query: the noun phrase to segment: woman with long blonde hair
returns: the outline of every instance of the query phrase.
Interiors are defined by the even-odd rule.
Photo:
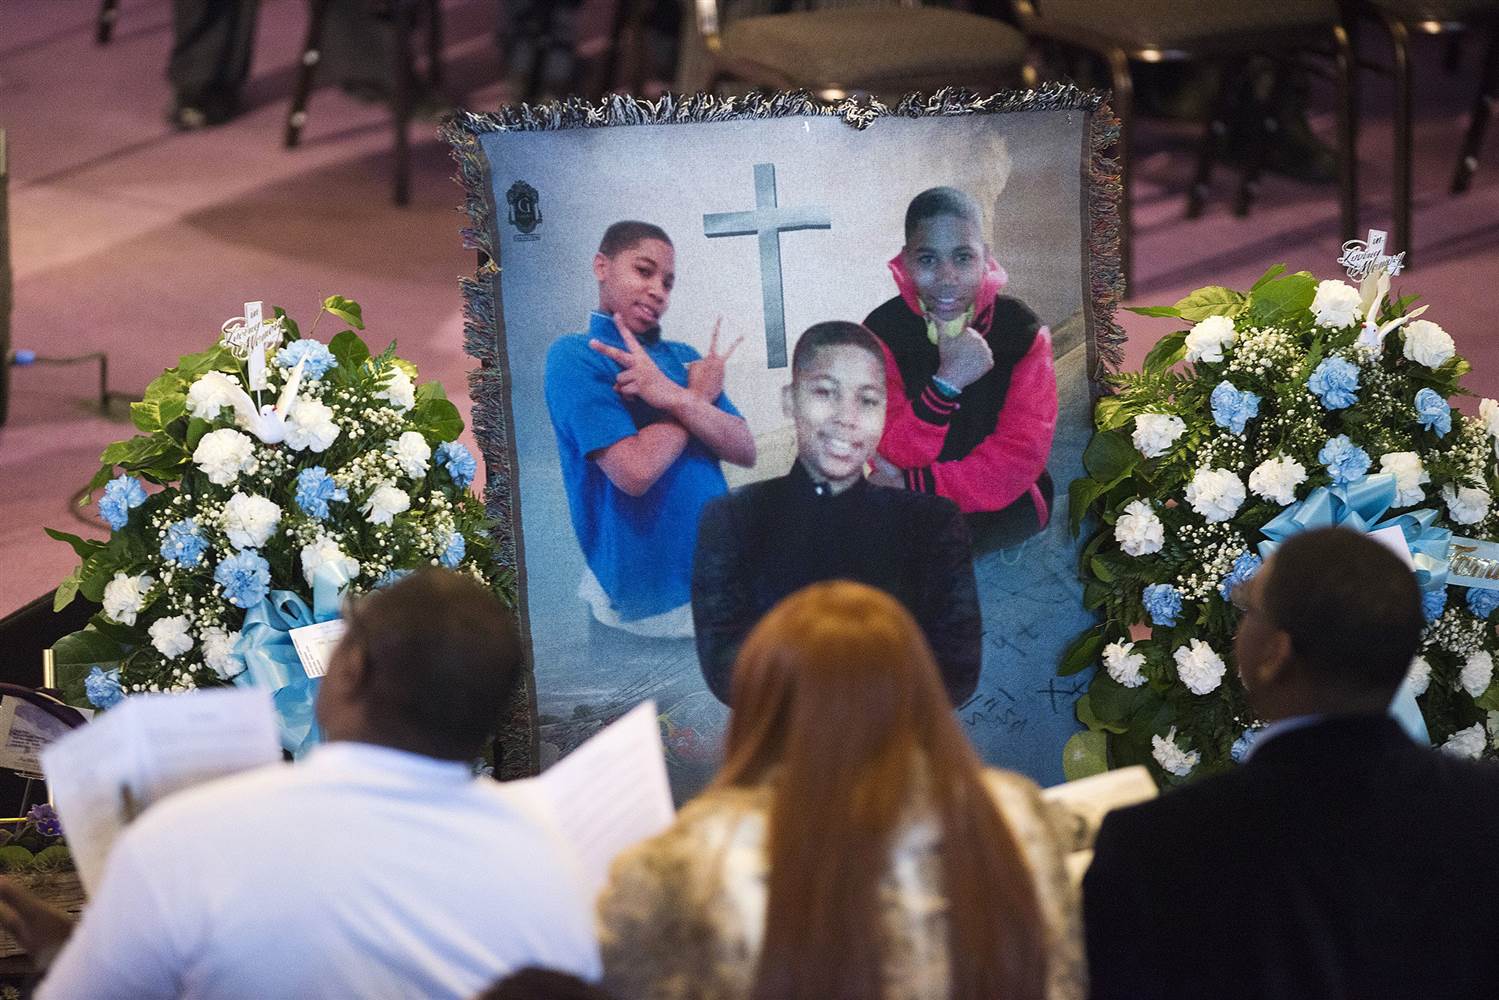
[[[983,1000],[1075,997],[1083,993],[1076,911],[1058,845],[1033,784],[1018,775],[983,769],[955,719],[921,629],[897,601],[872,587],[836,580],[812,585],[780,602],[750,633],[735,664],[725,766],[709,789],[683,809],[672,829],[620,857],[599,906],[606,986],[624,998],[786,1000]]]

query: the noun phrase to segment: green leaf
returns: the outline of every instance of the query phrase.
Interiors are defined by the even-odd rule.
[[[1279,263],[1271,266],[1250,288],[1250,295],[1257,291],[1271,280],[1278,277],[1286,272],[1288,268],[1284,263]]]
[[[329,349],[340,364],[352,368],[356,368],[366,362],[370,356],[369,348],[359,336],[352,331],[342,331],[329,342]]]
[[[1127,732],[1127,728],[1124,724],[1107,722],[1098,719],[1093,711],[1089,695],[1085,694],[1076,701],[1075,710],[1077,720],[1091,730],[1119,733]]]
[[[1058,676],[1071,676],[1094,664],[1105,644],[1102,626],[1097,626],[1081,633],[1069,646],[1065,652],[1057,670]]]
[[[1194,323],[1199,322],[1211,316],[1219,315],[1233,317],[1244,309],[1245,297],[1240,293],[1222,286],[1208,286],[1196,290],[1177,302],[1175,306],[1182,318]]]
[[[60,612],[71,604],[77,595],[81,581],[81,566],[76,568],[65,578],[59,584],[54,594],[53,612]]]
[[[118,662],[127,652],[120,643],[104,635],[92,627],[87,628],[63,637],[52,647],[54,664],[83,664],[87,665]]]
[[[1100,581],[1090,580],[1084,584],[1083,601],[1085,609],[1094,611],[1102,607],[1113,594],[1112,588]]]
[[[1140,706],[1143,699],[1151,697],[1148,687],[1127,688],[1119,684],[1106,674],[1101,673],[1094,678],[1089,690],[1091,707],[1100,721],[1124,724]]]
[[[1108,761],[1107,736],[1102,732],[1088,730],[1073,734],[1063,748],[1063,769],[1066,780],[1072,781],[1102,773],[1109,769]]]
[[[1165,318],[1178,318],[1182,315],[1176,307],[1154,306],[1147,307],[1125,307],[1127,311],[1148,317]]]
[[[1107,485],[1088,477],[1082,477],[1072,482],[1069,487],[1069,499],[1068,516],[1072,534],[1076,535],[1093,502],[1107,489]]]
[[[1090,561],[1090,569],[1096,578],[1105,583],[1116,583],[1116,576],[1114,571],[1107,561],[1101,557],[1095,556]]]
[[[453,441],[462,432],[464,425],[461,415],[456,406],[447,399],[429,399],[425,404],[419,402],[412,412],[412,420],[422,428],[430,442]]]
[[[190,454],[194,451],[204,435],[211,429],[212,425],[209,421],[194,417],[189,420],[184,441],[186,450]]]
[[[1315,296],[1317,281],[1313,275],[1303,271],[1270,280],[1255,291],[1248,303],[1249,314],[1259,322],[1269,325],[1305,318]]]
[[[322,306],[323,310],[336,316],[348,323],[356,329],[360,330],[364,329],[361,308],[358,303],[342,296],[333,295],[325,299]]]
[[[1085,468],[1094,479],[1104,483],[1112,483],[1131,471],[1142,458],[1128,436],[1119,430],[1096,433],[1085,450],[1083,460]]]
[[[1180,331],[1162,336],[1147,355],[1142,368],[1147,371],[1158,371],[1168,369],[1182,361],[1186,354],[1186,332]]]
[[[130,409],[132,423],[139,430],[148,435],[162,430],[162,423],[158,404],[154,401],[131,402]]]
[[[93,540],[85,539],[77,535],[49,528],[43,528],[44,532],[51,538],[69,544],[81,559],[85,559],[105,547],[105,543]]]
[[[441,383],[432,380],[417,387],[415,393],[415,399],[418,406],[427,401],[437,399],[444,400],[448,398]]]
[[[273,315],[289,333],[291,341],[301,339],[300,329],[298,324],[280,307],[273,307]]]
[[[223,345],[216,345],[203,352],[182,356],[174,370],[185,385],[189,384],[202,374],[214,370],[238,372],[240,363]]]

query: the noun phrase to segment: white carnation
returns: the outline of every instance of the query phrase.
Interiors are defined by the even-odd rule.
[[[1165,736],[1156,735],[1152,737],[1152,755],[1164,771],[1179,777],[1184,777],[1190,773],[1200,761],[1200,754],[1196,751],[1184,751],[1175,743],[1176,729],[1173,725]]]
[[[1265,460],[1251,472],[1248,481],[1249,490],[1262,498],[1285,506],[1295,501],[1295,489],[1307,479],[1305,468],[1300,463],[1289,457],[1278,457]]]
[[[410,498],[405,492],[391,484],[385,483],[377,487],[365,504],[362,509],[371,524],[392,524],[394,515],[407,510],[410,505]]]
[[[1102,654],[1102,661],[1108,675],[1119,684],[1127,688],[1137,688],[1146,682],[1142,670],[1145,660],[1144,654],[1134,653],[1134,642],[1112,642],[1105,647]]]
[[[1179,676],[1185,686],[1194,694],[1205,695],[1218,688],[1226,671],[1226,665],[1222,658],[1206,643],[1199,639],[1191,639],[1189,645],[1177,648],[1173,654]]]
[[[432,451],[421,433],[414,431],[408,431],[403,433],[397,441],[390,443],[389,449],[394,455],[403,473],[410,478],[419,479],[427,474]]]
[[[387,399],[396,409],[404,412],[410,410],[415,404],[415,388],[409,375],[401,367],[396,366],[386,388],[376,393],[376,398]]]
[[[1485,431],[1491,436],[1499,438],[1499,403],[1490,398],[1484,398],[1479,405],[1479,415],[1484,425]]]
[[[1442,745],[1441,750],[1459,757],[1477,759],[1481,757],[1487,743],[1487,739],[1483,724],[1475,723],[1471,726],[1455,733]]]
[[[1127,555],[1138,556],[1159,552],[1163,545],[1164,537],[1163,525],[1148,503],[1142,500],[1135,500],[1128,505],[1115,523],[1114,534],[1122,549]]]
[[[243,391],[237,379],[233,379],[221,372],[211,371],[199,377],[189,389],[186,399],[187,411],[193,417],[210,421],[217,418],[222,408],[233,406],[234,399]]]
[[[296,451],[307,449],[317,453],[325,451],[339,435],[340,429],[334,420],[334,413],[330,407],[316,400],[303,398],[299,400],[292,406],[288,415],[285,443],[290,448]]]
[[[263,547],[275,532],[282,514],[281,508],[263,496],[236,492],[226,503],[223,510],[221,525],[229,541],[236,549],[257,548]]]
[[[1422,485],[1431,481],[1418,454],[1414,451],[1385,453],[1380,459],[1382,473],[1395,475],[1396,480],[1397,496],[1395,506],[1401,507],[1414,505],[1425,500],[1425,494]]]
[[[1223,360],[1223,348],[1236,343],[1237,335],[1231,319],[1225,316],[1217,315],[1208,317],[1195,325],[1185,338],[1186,359],[1193,362],[1202,361],[1217,363]]]
[[[1415,320],[1405,326],[1404,357],[1429,368],[1438,368],[1455,355],[1455,344],[1450,335],[1434,322],[1423,320]]]
[[[225,428],[209,432],[201,438],[193,454],[193,461],[214,485],[230,486],[241,473],[247,471],[254,463],[254,445],[251,438],[237,430]]]
[[[1138,415],[1135,419],[1135,428],[1132,434],[1132,442],[1145,458],[1153,458],[1165,454],[1185,431],[1186,425],[1180,417],[1173,415],[1148,413]]]
[[[304,577],[310,586],[313,582],[313,578],[318,569],[325,565],[332,565],[341,570],[346,577],[352,580],[360,574],[360,563],[345,553],[335,540],[326,535],[320,535],[313,543],[303,546],[300,553],[302,569]]]
[[[1492,681],[1494,666],[1491,654],[1483,650],[1478,650],[1467,657],[1459,675],[1460,686],[1472,697],[1477,699],[1488,689]]]
[[[1331,329],[1341,329],[1360,321],[1362,309],[1361,294],[1358,290],[1339,280],[1324,280],[1319,283],[1311,306],[1317,325]]]
[[[1451,483],[1442,488],[1441,495],[1445,502],[1450,516],[1454,522],[1465,525],[1477,523],[1487,517],[1491,504],[1491,498],[1489,493],[1481,489],[1466,487],[1456,487]]]
[[[1430,683],[1432,669],[1430,663],[1423,657],[1417,656],[1412,661],[1407,673],[1405,682],[1414,698],[1425,694]]]
[[[185,615],[176,615],[157,620],[148,629],[152,644],[165,658],[174,659],[192,649],[193,641],[189,631],[189,621]]]
[[[130,576],[122,572],[116,572],[104,589],[102,602],[104,613],[111,619],[123,625],[134,626],[138,613],[144,608],[144,595],[156,581],[147,575]]]
[[[1185,491],[1185,496],[1192,509],[1210,523],[1226,521],[1238,511],[1246,498],[1245,484],[1231,470],[1202,468],[1197,471]]]
[[[199,635],[204,662],[220,679],[227,680],[241,672],[245,667],[243,659],[233,651],[242,634],[238,631],[228,632],[222,628],[215,626],[203,630]]]

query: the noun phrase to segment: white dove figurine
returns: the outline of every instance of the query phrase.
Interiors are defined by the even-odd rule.
[[[275,404],[267,403],[257,408],[249,394],[236,386],[231,394],[231,404],[236,414],[236,424],[251,433],[264,443],[275,444],[283,442],[286,438],[288,417],[297,400],[305,364],[305,358],[294,366]]]
[[[1390,275],[1382,267],[1364,277],[1360,286],[1361,302],[1364,319],[1362,328],[1355,344],[1361,350],[1371,354],[1376,354],[1381,351],[1386,337],[1397,328],[1421,316],[1428,307],[1424,305],[1404,315],[1393,318],[1380,325],[1376,319],[1390,288]]]

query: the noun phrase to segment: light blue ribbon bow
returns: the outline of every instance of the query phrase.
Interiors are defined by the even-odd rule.
[[[340,593],[351,580],[339,567],[325,564],[313,574],[313,607],[292,591],[274,590],[258,604],[248,609],[235,652],[243,658],[247,668],[233,679],[237,685],[265,687],[272,692],[282,746],[297,758],[321,740],[313,706],[321,678],[308,678],[289,634],[292,629],[338,618]]]
[[[1258,544],[1259,554],[1266,559],[1288,538],[1303,531],[1331,527],[1343,527],[1363,532],[1398,526],[1412,555],[1418,585],[1425,591],[1447,587],[1448,553],[1452,533],[1447,529],[1434,526],[1437,511],[1423,508],[1395,516],[1386,521],[1380,520],[1394,503],[1398,494],[1395,475],[1383,473],[1364,476],[1343,487],[1319,487],[1299,502],[1288,507],[1260,529],[1267,539]],[[1407,684],[1402,683],[1388,710],[1413,739],[1429,746],[1429,734],[1418,705]]]

